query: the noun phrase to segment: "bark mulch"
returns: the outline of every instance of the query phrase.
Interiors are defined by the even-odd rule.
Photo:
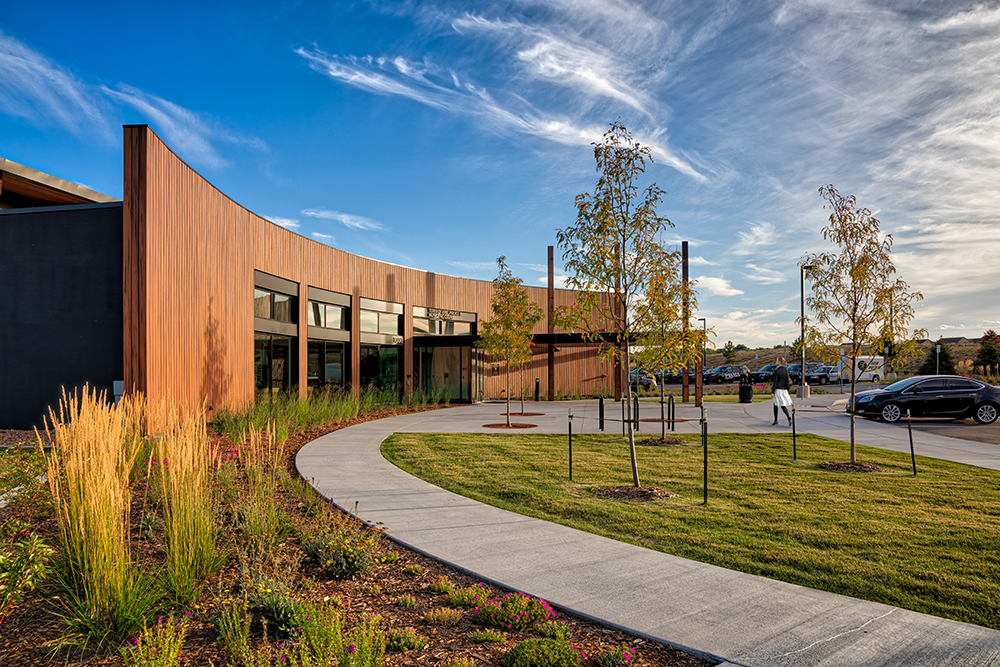
[[[827,470],[843,472],[868,473],[886,472],[886,469],[870,464],[843,462],[823,462],[816,465],[820,468]]]
[[[383,663],[391,667],[436,667],[465,657],[473,660],[476,665],[500,665],[503,655],[520,641],[537,635],[530,632],[508,632],[505,642],[483,644],[472,642],[468,633],[481,627],[464,620],[452,628],[433,625],[424,620],[425,613],[447,605],[440,594],[429,589],[443,575],[460,588],[481,582],[469,575],[389,541],[386,548],[398,553],[398,562],[377,564],[351,581],[327,580],[317,568],[302,556],[297,537],[291,535],[281,544],[279,561],[290,572],[298,595],[314,599],[339,598],[344,605],[349,623],[372,612],[380,615],[391,629],[411,627],[430,640],[425,649],[403,653],[387,653]],[[101,667],[125,664],[114,646],[75,652],[54,649],[63,633],[58,617],[61,609],[53,591],[35,590],[0,626],[0,664],[4,667],[52,667],[74,665]],[[628,646],[637,651],[640,657],[628,664],[638,667],[706,667],[709,663],[673,648],[559,612],[559,617],[575,627],[573,641],[591,657],[613,647]],[[233,588],[240,578],[234,555],[219,574],[206,584],[203,596],[193,608],[176,613],[191,612],[191,621],[179,664],[185,667],[226,666],[212,622],[216,593]],[[133,554],[148,569],[163,564],[162,534],[146,531],[146,539],[139,538],[138,524],[144,512],[149,511],[140,492],[135,494],[132,510]],[[297,434],[285,444],[288,468],[294,475],[294,456],[304,444],[324,434],[343,427],[391,414],[387,412]],[[56,524],[51,516],[32,526],[51,544],[56,544]],[[302,516],[303,504],[279,490],[277,495],[289,516]],[[0,443],[22,443],[24,432],[1,431]],[[413,595],[417,602],[413,608],[397,607],[396,600],[403,595]],[[648,497],[665,497],[666,491],[641,487]],[[634,493],[634,487],[620,487],[627,497]],[[413,566],[420,566],[417,575],[406,571]],[[494,594],[506,593],[493,587]]]
[[[621,486],[607,487],[594,490],[594,494],[598,496],[612,498],[620,500],[649,501],[677,497],[680,495],[658,487],[648,486],[639,486],[623,485]]]

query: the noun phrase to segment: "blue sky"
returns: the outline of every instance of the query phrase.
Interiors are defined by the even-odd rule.
[[[591,144],[617,118],[654,151],[647,177],[668,192],[660,211],[675,223],[667,241],[689,240],[702,315],[716,331],[716,340],[769,346],[797,337],[799,259],[807,252],[833,250],[819,233],[826,220],[817,189],[828,182],[873,210],[894,240],[893,256],[901,276],[924,295],[913,324],[936,336],[977,336],[1000,321],[1000,4],[956,1],[635,2],[612,0],[236,3],[39,2],[6,5],[0,17],[0,156],[120,198],[122,194],[121,124],[146,122],[184,159],[235,201],[297,232],[351,252],[425,270],[491,280],[501,253],[527,284],[543,284],[546,247],[575,217],[574,196],[592,188],[595,177]]]

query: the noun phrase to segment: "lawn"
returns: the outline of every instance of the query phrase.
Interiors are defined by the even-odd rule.
[[[396,465],[436,485],[492,505],[671,554],[784,581],[1000,629],[1000,472],[918,457],[918,477],[912,475],[909,455],[858,446],[858,461],[880,466],[885,472],[861,473],[827,471],[817,463],[847,460],[848,444],[813,436],[798,437],[798,461],[792,460],[791,435],[710,435],[710,496],[708,506],[702,504],[702,448],[697,436],[681,436],[686,444],[638,447],[640,482],[680,494],[677,498],[645,502],[605,499],[592,493],[602,487],[631,484],[627,443],[618,435],[575,436],[573,440],[573,482],[567,479],[567,440],[564,435],[396,434],[383,443],[383,454]]]

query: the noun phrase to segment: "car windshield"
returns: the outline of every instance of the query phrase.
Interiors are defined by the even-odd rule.
[[[885,387],[884,390],[889,391],[901,391],[921,380],[926,378],[923,376],[915,376],[898,381]]]
[[[722,372],[726,370],[727,366],[723,365],[710,370],[710,372]]]
[[[770,371],[776,368],[776,364],[768,364],[758,370],[761,371]]]

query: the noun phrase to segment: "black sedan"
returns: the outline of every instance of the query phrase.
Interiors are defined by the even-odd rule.
[[[930,417],[963,419],[971,417],[980,424],[989,424],[996,421],[1000,410],[1000,387],[993,386],[972,378],[956,376],[917,376],[904,379],[880,389],[857,393],[853,405],[848,403],[848,411],[867,418],[877,418],[890,423],[899,421],[909,410],[912,417]]]
[[[756,371],[750,373],[751,380],[756,383],[763,383],[772,382],[774,370],[779,366],[776,364],[768,364]]]

